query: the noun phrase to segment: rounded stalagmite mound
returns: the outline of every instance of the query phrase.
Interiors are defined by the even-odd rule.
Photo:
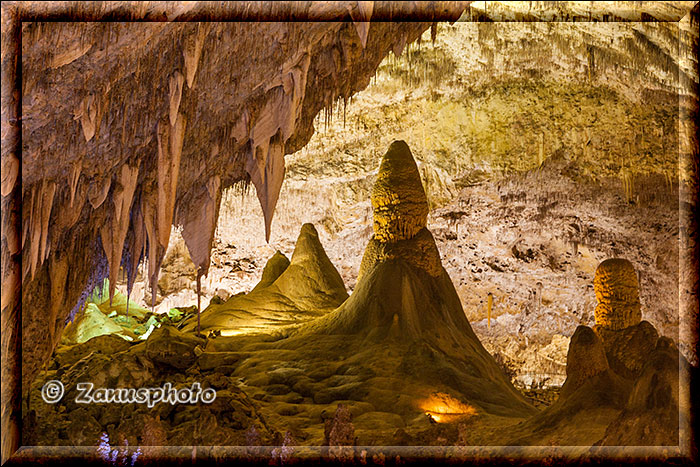
[[[416,163],[408,146],[404,141],[393,141],[382,160],[372,192],[371,199],[374,215],[374,239],[381,242],[393,242],[410,239],[427,225],[427,217],[429,209],[427,199]]]
[[[276,281],[288,267],[290,263],[289,259],[282,253],[278,250],[267,262],[264,268],[260,282],[252,290],[261,289],[270,285]]]
[[[595,312],[595,320],[596,326],[614,330],[624,329],[637,324],[641,322],[641,307],[639,299],[638,281],[636,272],[631,262],[621,258],[612,258],[602,262],[596,270],[594,280],[594,289],[598,303]]]
[[[566,396],[574,391],[590,378],[608,370],[609,366],[604,347],[602,342],[598,335],[589,327],[581,325],[576,330],[571,339],[567,356],[567,364],[566,369],[567,379],[562,389],[561,396]]]

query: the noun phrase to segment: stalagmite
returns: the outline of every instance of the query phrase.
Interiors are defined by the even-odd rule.
[[[50,312],[40,313],[52,294],[49,269],[40,263],[66,254],[70,265],[56,324],[72,319],[84,288],[94,284],[89,275],[103,279],[109,269],[113,278],[123,265],[129,291],[136,278],[139,261],[147,254],[148,276],[154,293],[160,264],[170,236],[173,217],[188,205],[195,187],[218,175],[221,188],[249,180],[245,172],[246,138],[255,133],[254,149],[259,147],[265,162],[259,166],[259,195],[265,211],[268,234],[284,171],[284,151],[296,151],[307,143],[313,132],[311,119],[322,107],[321,99],[304,97],[305,89],[321,88],[327,104],[362,88],[395,40],[407,31],[409,40],[424,26],[420,24],[369,24],[371,3],[358,5],[357,10],[367,13],[352,25],[329,23],[296,23],[283,28],[265,23],[223,23],[195,24],[161,22],[163,8],[137,8],[136,17],[147,17],[148,22],[114,23],[110,26],[48,23],[21,25],[27,43],[22,44],[23,85],[21,106],[27,106],[25,118],[3,119],[3,138],[20,126],[26,137],[21,160],[8,164],[10,149],[3,154],[2,195],[17,195],[19,172],[22,168],[23,233],[24,263],[15,274],[35,279],[23,283],[22,309],[39,311],[25,315],[29,326],[22,345],[28,360],[22,378],[31,380],[52,352],[50,343],[33,349],[26,343],[47,336]],[[320,77],[316,59],[331,49],[336,49],[339,60],[331,75]],[[274,125],[266,129],[267,139],[251,130],[272,94],[269,116]],[[121,178],[123,164],[138,168],[138,186],[125,192]],[[197,15],[229,10],[244,11],[236,7],[199,5]],[[315,8],[333,12],[336,22],[348,17],[344,5]],[[107,4],[92,13],[125,15],[123,9]],[[42,189],[42,178],[55,182],[51,195]],[[219,152],[200,151],[215,142],[220,144]],[[278,76],[279,90],[265,89]],[[278,12],[251,4],[251,10]],[[242,132],[231,127],[240,117]],[[195,93],[183,95],[185,82]],[[199,170],[199,161],[205,161],[206,172]],[[183,145],[186,122],[188,141]],[[255,54],[241,53],[253,47]],[[11,276],[12,264],[4,270]],[[371,27],[372,41],[365,26]]]
[[[411,238],[427,225],[428,205],[416,163],[406,143],[402,141],[394,141],[389,148],[381,163],[375,184],[372,191],[371,201],[374,212],[374,222],[373,227],[375,239],[384,242],[394,242]]]
[[[379,263],[399,258],[426,272],[433,277],[439,277],[443,270],[441,265],[440,256],[431,233],[426,227],[428,208],[428,203],[417,166],[408,146],[404,141],[394,141],[383,157],[371,196],[374,224],[374,235],[368,244],[362,259],[358,276],[358,281],[368,273]]]
[[[601,339],[598,336],[591,328],[582,325],[578,326],[571,339],[567,355],[567,364],[566,369],[567,379],[562,389],[562,397],[567,397],[582,385],[587,380],[608,370],[609,365]]]
[[[615,258],[603,261],[596,270],[594,280],[594,289],[598,304],[595,309],[595,319],[596,325],[609,329],[618,330],[637,324],[641,321],[641,308],[638,289],[638,279],[634,267],[631,262],[625,259]]]

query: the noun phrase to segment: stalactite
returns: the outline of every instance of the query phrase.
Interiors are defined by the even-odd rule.
[[[346,117],[347,103],[347,99],[344,95],[343,97],[343,128],[345,131],[346,123]]]
[[[109,267],[102,246],[99,244],[100,240],[96,240],[94,245],[90,249],[93,253],[93,263],[90,269],[91,273],[87,280],[86,285],[76,303],[67,316],[65,322],[67,324],[73,321],[78,311],[82,310],[88,298],[99,284],[101,291],[104,281],[108,274]]]
[[[126,164],[122,166],[118,181],[112,196],[114,211],[110,222],[104,224],[100,231],[102,243],[109,266],[109,291],[110,305],[113,298],[119,270],[122,260],[122,254],[130,220],[130,211],[138,177],[138,167],[131,167]]]
[[[3,197],[8,196],[14,188],[19,174],[19,160],[14,153],[10,153],[7,157],[3,159],[2,181],[1,188],[1,193]]]
[[[493,303],[493,295],[492,293],[488,293],[487,302],[487,315],[488,327],[490,330],[491,324],[491,315]]]
[[[130,295],[137,275],[139,265],[142,260],[146,241],[145,236],[146,236],[145,225],[140,202],[135,201],[130,212],[130,218],[131,228],[127,234],[126,246],[125,250],[128,256],[124,257],[127,286],[127,294]]]
[[[162,121],[158,123],[157,140],[158,145],[157,216],[156,232],[158,241],[163,248],[167,248],[169,240],[174,211],[176,193],[184,135],[186,124],[184,116],[180,113],[177,118],[175,124],[172,128]]]
[[[356,1],[356,7],[347,6],[351,17],[364,50],[366,46],[370,25],[370,21],[373,11],[374,5],[374,1]]]
[[[246,168],[255,187],[262,208],[265,221],[266,237],[266,241],[269,241],[271,223],[275,208],[278,198],[285,172],[284,159],[284,144],[281,140],[279,132],[272,140],[255,148],[256,156],[253,158],[249,156],[249,162]],[[265,163],[261,169],[260,165],[261,160]]]
[[[175,71],[169,80],[169,118],[171,126],[175,126],[177,120],[179,108],[181,100],[184,77],[179,71]]]
[[[189,203],[188,207],[178,210],[178,218],[177,223],[182,226],[182,235],[191,257],[192,261],[197,268],[199,274],[206,276],[209,268],[211,251],[217,224],[219,207],[221,202],[221,181],[219,176],[212,176],[204,187],[200,187],[199,191]]]
[[[70,178],[70,199],[69,208],[73,207],[77,185],[79,180],[81,171],[81,167],[80,163],[76,163],[73,167]]]
[[[83,98],[82,102],[75,111],[74,119],[79,119],[81,123],[84,137],[86,142],[90,141],[95,134],[98,114],[96,99],[95,94],[89,94]]]
[[[402,54],[406,45],[407,38],[406,37],[405,33],[402,33],[399,40],[393,44],[392,49],[393,52],[396,57],[400,57]]]
[[[187,86],[191,89],[194,85],[196,73],[201,54],[204,41],[207,34],[209,25],[206,23],[196,23],[196,33],[190,35],[185,39],[185,43],[183,49],[184,62]]]
[[[111,178],[108,173],[108,175],[104,180],[94,179],[89,184],[88,191],[88,199],[94,210],[100,207],[107,197],[111,184]]]
[[[38,257],[38,265],[42,264],[48,256],[50,245],[48,241],[49,227],[49,222],[56,188],[56,184],[51,181],[47,182],[42,182],[41,199],[41,206],[39,211],[40,217],[40,226],[36,226],[40,228],[40,251]],[[32,266],[35,270],[36,264]],[[34,275],[32,272],[32,279]]]
[[[165,248],[161,246],[158,238],[157,227],[157,201],[158,193],[146,192],[142,194],[142,203],[141,207],[143,214],[144,223],[147,239],[148,263],[148,278],[152,293],[151,302],[151,308],[155,306],[157,279],[161,261],[165,252]]]
[[[201,335],[201,325],[200,321],[201,309],[201,279],[202,275],[200,271],[198,271],[196,280],[197,296],[197,335]]]
[[[64,299],[69,266],[68,261],[68,256],[58,254],[53,256],[49,262],[49,276],[51,295],[51,300],[49,304],[49,334],[52,344],[55,340],[56,322],[62,307],[64,303]]]
[[[25,263],[27,265],[24,275],[25,277],[27,271],[31,272],[31,278],[33,279],[39,256],[39,246],[41,238],[41,231],[37,224],[37,218],[39,218],[39,224],[40,222],[40,218],[41,202],[42,198],[40,189],[39,192],[35,189],[33,190],[31,198],[32,202],[30,212],[28,237],[30,237],[29,250],[29,261]]]
[[[55,222],[52,226],[52,230],[60,232],[64,232],[75,225],[80,218],[84,204],[87,200],[87,194],[85,189],[78,189],[77,186],[80,185],[78,176],[75,190],[71,190],[75,197],[64,202],[58,209],[60,209],[61,215],[56,218]],[[66,204],[70,204],[67,207]]]

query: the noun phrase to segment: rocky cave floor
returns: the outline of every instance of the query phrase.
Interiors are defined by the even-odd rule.
[[[593,326],[596,300],[592,287],[595,268],[606,257],[623,256],[633,262],[639,274],[642,315],[660,334],[678,342],[677,298],[678,250],[671,247],[678,238],[678,207],[671,192],[658,191],[648,200],[627,200],[616,185],[604,180],[597,184],[577,175],[575,163],[550,158],[537,170],[496,180],[479,171],[464,174],[458,196],[450,203],[429,213],[428,226],[474,333],[520,393],[518,402],[504,402],[502,407],[468,401],[459,390],[460,368],[428,343],[403,342],[399,335],[380,343],[370,336],[314,335],[306,339],[287,339],[308,324],[327,314],[344,301],[346,286],[352,297],[357,292],[359,260],[372,228],[367,205],[356,205],[353,222],[331,236],[322,229],[303,229],[296,242],[274,244],[298,266],[286,281],[316,290],[306,310],[299,309],[297,298],[287,296],[279,274],[293,269],[280,253],[261,271],[273,248],[238,248],[220,239],[215,247],[210,275],[219,281],[216,287],[204,285],[203,337],[195,336],[196,306],[171,307],[159,292],[160,312],[155,314],[143,304],[131,300],[126,318],[126,297],[118,292],[112,301],[97,292],[67,331],[47,367],[36,379],[24,408],[29,444],[46,445],[96,446],[105,433],[114,444],[154,446],[215,445],[254,446],[422,446],[574,445],[586,449],[610,435],[610,423],[627,413],[623,402],[598,401],[601,382],[593,382],[593,394],[569,403],[558,397],[567,375],[567,359],[572,335],[579,325]],[[90,381],[97,387],[160,387],[166,382],[185,388],[197,382],[217,390],[215,403],[193,405],[75,404],[75,382]],[[166,281],[159,282],[159,290],[193,290],[185,250],[175,244],[163,268]],[[40,399],[44,382],[58,378],[68,388],[62,404],[46,405]],[[221,309],[227,313],[226,326],[207,326],[206,316],[222,316]],[[324,288],[319,278],[338,273],[343,282]],[[628,392],[633,382],[605,385],[603,392],[624,386]],[[490,320],[486,308],[487,293],[494,294]],[[258,280],[261,290],[249,291]]]

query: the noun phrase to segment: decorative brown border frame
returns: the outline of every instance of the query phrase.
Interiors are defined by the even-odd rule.
[[[355,2],[283,2],[261,1],[233,2],[32,2],[8,1],[2,3],[2,69],[1,73],[2,89],[2,310],[0,323],[2,352],[1,369],[2,373],[1,464],[66,463],[70,464],[94,457],[94,447],[21,447],[21,251],[19,246],[21,221],[21,104],[21,25],[23,21],[175,21],[348,21],[350,11]],[[382,452],[390,465],[398,454],[403,461],[420,460],[485,463],[495,459],[512,463],[554,462],[574,459],[585,452],[595,460],[607,459],[618,463],[648,461],[661,457],[674,463],[691,463],[698,458],[695,438],[695,407],[691,405],[690,426],[685,427],[686,438],[676,447],[603,447],[599,448],[534,446],[530,447],[447,447],[357,446],[356,452],[367,451],[368,461],[374,453]],[[386,2],[375,2],[371,21],[455,21],[455,10],[461,12],[470,2],[451,2],[451,7],[437,8],[436,2]],[[614,9],[558,18],[520,17],[518,21],[690,21],[691,27],[698,28],[699,4],[695,3],[689,15],[683,18],[656,18],[631,2],[615,2]],[[174,462],[217,462],[232,457],[241,462],[258,462],[263,459],[246,459],[246,447],[183,447],[157,448],[162,460]],[[689,213],[687,239],[693,250],[691,270],[695,276],[690,279],[692,296],[698,298],[700,256],[698,246],[697,213],[692,208]],[[690,205],[698,208],[699,151],[696,138],[691,161],[687,161],[693,186]],[[324,462],[324,447],[297,446],[294,460]],[[689,387],[689,395],[697,392],[697,367],[688,374],[681,374],[680,384]],[[491,18],[487,21],[513,21],[510,17]],[[478,16],[470,16],[473,21],[486,20]],[[696,97],[699,83],[693,83]],[[694,335],[697,343],[699,334],[696,327]],[[262,452],[268,452],[273,447],[264,447]],[[698,100],[694,102],[697,115]],[[697,58],[697,42],[694,52]],[[694,128],[697,135],[697,121]]]

